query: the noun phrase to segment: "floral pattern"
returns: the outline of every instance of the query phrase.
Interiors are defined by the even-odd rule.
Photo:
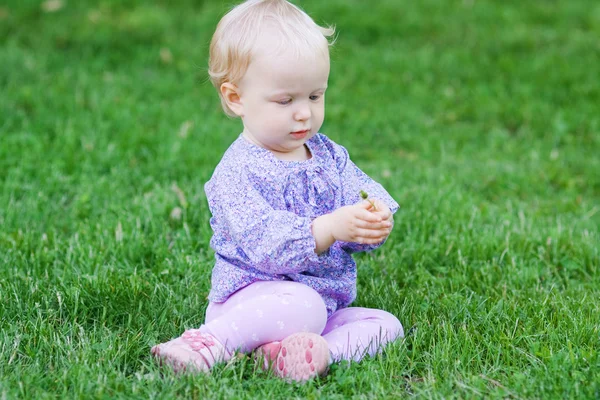
[[[318,256],[314,250],[316,245],[311,230],[312,220],[345,205],[355,204],[360,201],[360,190],[364,190],[387,205],[393,213],[400,207],[381,185],[370,178],[351,161],[345,148],[335,143],[323,134],[318,134],[305,143],[313,156],[308,161],[281,161],[269,151],[249,142],[241,136],[228,148],[210,180],[204,186],[212,216],[210,222],[214,233],[211,242],[216,260],[212,273],[212,285],[208,300],[218,303],[224,302],[232,293],[256,281],[292,280],[308,285],[324,298],[329,316],[338,309],[348,306],[356,296],[356,265],[352,257],[353,252],[373,250],[381,245],[364,245],[342,242],[335,242],[329,250]]]

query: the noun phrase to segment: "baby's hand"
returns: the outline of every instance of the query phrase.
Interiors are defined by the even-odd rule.
[[[393,215],[391,211],[387,205],[383,202],[377,199],[371,199],[372,205],[368,210],[375,214],[380,216],[383,221],[390,221],[393,225]]]
[[[389,234],[391,230],[392,224],[389,220],[391,213],[388,207],[380,202],[374,204],[379,211],[369,211],[374,206],[366,200],[354,205],[342,207],[334,211],[331,215],[331,221],[330,228],[332,236],[335,240],[362,244],[377,244],[382,242]],[[379,209],[380,204],[386,209]]]

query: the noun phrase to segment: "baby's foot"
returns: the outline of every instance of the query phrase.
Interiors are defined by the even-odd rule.
[[[182,336],[165,343],[154,346],[151,350],[152,354],[159,359],[160,363],[165,363],[172,366],[175,372],[191,371],[208,372],[213,365],[219,362],[228,360],[231,356],[222,344],[212,335],[205,333],[201,333],[199,329],[191,329],[184,332]]]
[[[297,333],[289,336],[280,342],[274,342],[263,345],[256,350],[256,354],[263,363],[265,369],[270,368],[279,376],[292,381],[305,381],[315,376],[324,374],[326,371],[330,362],[330,352],[327,343],[324,338],[319,335],[312,333]]]

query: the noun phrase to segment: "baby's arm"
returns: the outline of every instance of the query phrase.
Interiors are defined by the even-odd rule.
[[[231,264],[248,266],[262,272],[275,275],[299,273],[305,270],[311,263],[318,262],[318,257],[314,251],[315,245],[311,230],[311,219],[274,207],[267,199],[261,190],[262,185],[273,186],[272,182],[266,183],[256,177],[244,162],[239,162],[245,155],[227,152],[223,159],[205,186],[205,190],[212,217],[210,221],[214,234],[211,240],[211,245],[217,257]]]
[[[387,214],[381,211],[377,213],[369,211],[373,205],[366,200],[357,204],[342,207],[329,214],[324,215],[315,219],[312,224],[312,233],[316,243],[315,253],[320,254],[328,249],[335,241],[339,241],[371,245],[381,243],[390,233],[392,226],[392,222],[387,218]],[[391,215],[388,208],[387,212]]]
[[[336,163],[342,184],[342,205],[351,205],[355,204],[361,200],[360,191],[367,192],[371,201],[375,204],[377,210],[370,209],[372,213],[389,222],[390,224],[390,231],[393,226],[393,214],[398,210],[399,206],[397,203],[383,187],[358,168],[350,159],[346,149],[323,136],[324,141]],[[384,237],[375,243],[369,242],[357,243],[359,242],[348,242],[342,243],[342,249],[349,252],[370,251],[382,245],[389,234]]]

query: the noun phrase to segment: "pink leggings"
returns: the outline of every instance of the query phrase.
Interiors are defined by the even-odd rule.
[[[387,343],[403,336],[403,327],[395,316],[383,310],[353,307],[337,310],[328,320],[325,303],[317,292],[304,284],[290,281],[277,281],[275,282],[256,282],[234,293],[223,303],[210,303],[206,311],[206,322],[200,328],[201,332],[210,333],[231,351],[239,350],[244,353],[248,353],[261,345],[275,341],[280,341],[293,333],[302,332],[310,332],[322,335],[328,343],[333,361],[346,360],[358,361],[367,354],[373,355]]]

